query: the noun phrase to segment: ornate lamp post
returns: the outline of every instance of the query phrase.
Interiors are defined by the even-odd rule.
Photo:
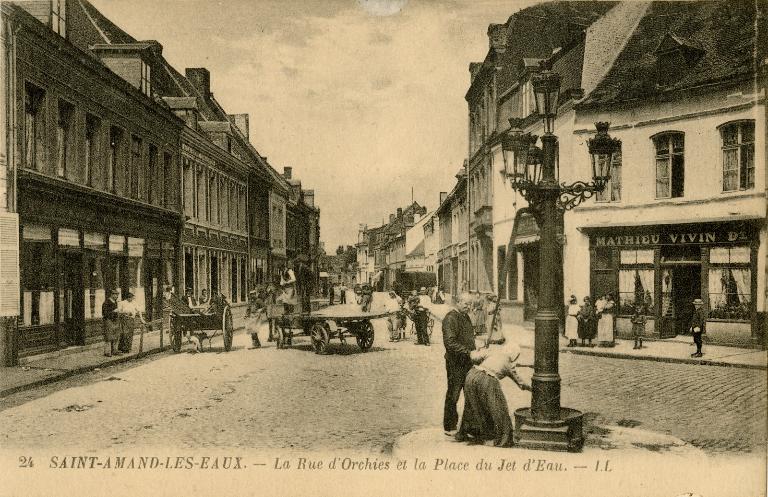
[[[540,267],[538,311],[535,320],[535,352],[531,407],[515,410],[515,442],[522,447],[556,450],[580,451],[583,445],[582,412],[560,405],[560,378],[558,370],[559,340],[559,308],[557,284],[552,275],[557,274],[559,244],[557,238],[557,229],[562,213],[573,208],[603,189],[610,179],[611,158],[621,142],[607,135],[608,123],[596,123],[598,134],[587,142],[592,157],[593,181],[589,183],[578,181],[569,185],[559,184],[555,169],[557,149],[557,137],[552,133],[557,112],[560,82],[560,76],[542,64],[542,71],[532,79],[538,113],[543,117],[545,134],[541,137],[542,149],[535,147],[537,136],[522,132],[520,119],[510,119],[511,129],[502,141],[505,175],[527,201],[528,209],[537,221],[540,231]]]

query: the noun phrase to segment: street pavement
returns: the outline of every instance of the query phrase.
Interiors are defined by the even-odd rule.
[[[352,338],[345,346],[333,340],[329,356],[312,354],[308,337],[296,337],[293,348],[279,351],[271,342],[260,349],[251,349],[248,334],[236,334],[232,352],[223,353],[220,338],[209,352],[156,355],[131,364],[118,365],[42,388],[41,394],[18,393],[2,399],[0,417],[4,425],[15,427],[0,434],[2,448],[87,448],[94,451],[158,446],[190,449],[236,447],[255,449],[337,450],[388,453],[396,438],[418,429],[440,427],[445,383],[440,323],[436,322],[432,347],[416,346],[412,334],[407,342],[388,342],[384,321],[375,321],[376,339],[372,350],[362,354]],[[667,363],[561,353],[562,405],[585,411],[588,425],[615,425],[653,431],[675,436],[709,453],[742,453],[763,450],[766,438],[766,376],[763,370]],[[506,379],[503,387],[511,407],[528,406],[531,396]],[[524,347],[520,363],[533,364],[533,350]],[[533,370],[521,367],[521,375],[529,379]]]

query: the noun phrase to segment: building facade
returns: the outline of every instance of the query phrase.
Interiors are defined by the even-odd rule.
[[[90,4],[77,2],[27,2],[2,4],[3,22],[11,39],[5,53],[8,64],[9,97],[7,112],[9,126],[8,165],[13,180],[12,207],[20,218],[20,305],[13,352],[4,362],[13,364],[18,357],[101,340],[101,306],[110,290],[134,293],[150,318],[159,315],[163,285],[177,285],[182,222],[179,189],[180,137],[184,122],[153,98],[151,71],[158,66],[162,49],[157,42],[126,42],[119,51],[104,50],[104,40],[95,40],[87,28]]]

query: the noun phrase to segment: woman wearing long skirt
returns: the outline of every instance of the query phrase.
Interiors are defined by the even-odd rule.
[[[581,346],[585,346],[585,340],[589,340],[588,346],[593,347],[592,340],[596,334],[596,316],[595,309],[589,296],[585,296],[583,300],[583,304],[580,309],[578,315],[579,324],[578,329],[578,337],[581,341]]]
[[[471,441],[479,444],[492,439],[495,446],[508,447],[513,446],[513,425],[506,400],[499,381],[505,377],[511,378],[523,391],[532,389],[517,373],[515,367],[520,351],[519,347],[507,338],[503,347],[486,348],[474,351],[469,355],[475,364],[467,374],[464,385],[465,404],[460,427],[455,437],[457,441]]]
[[[564,336],[569,340],[568,347],[573,347],[577,345],[577,341],[579,337],[578,332],[579,323],[578,316],[580,308],[576,295],[571,295],[567,310],[567,314],[565,324]]]
[[[597,337],[598,345],[602,347],[611,347],[615,346],[614,337],[615,307],[615,303],[611,294],[607,294],[596,302],[596,307],[599,317],[597,329]]]

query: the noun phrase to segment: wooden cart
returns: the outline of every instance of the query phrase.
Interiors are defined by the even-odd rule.
[[[346,343],[346,337],[355,337],[357,344],[363,352],[369,351],[374,342],[374,330],[371,320],[388,316],[391,312],[375,313],[360,311],[353,313],[346,309],[341,313],[337,312],[336,306],[330,306],[312,313],[282,314],[280,306],[270,306],[269,316],[272,321],[278,348],[285,348],[291,345],[293,336],[298,335],[310,336],[315,353],[325,354],[331,338],[338,338],[342,344]]]
[[[208,340],[210,346],[211,339],[221,334],[223,338],[225,351],[231,351],[234,331],[232,313],[229,305],[225,304],[222,308],[221,312],[208,314],[191,312],[171,312],[171,323],[170,327],[172,349],[176,352],[181,351],[182,338],[184,334],[188,332],[197,337],[201,348],[204,340]]]

